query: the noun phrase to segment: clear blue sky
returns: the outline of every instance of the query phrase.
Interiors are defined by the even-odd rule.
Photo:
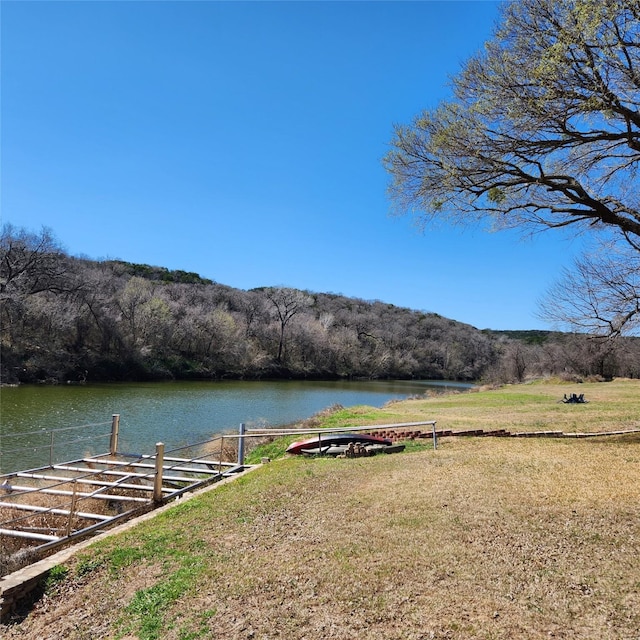
[[[522,243],[516,235],[441,227],[421,234],[407,217],[391,217],[386,174],[380,162],[391,141],[393,124],[407,122],[422,109],[432,107],[449,95],[448,80],[489,37],[498,13],[498,2],[297,2],[2,1],[1,188],[2,220],[35,231],[47,225],[70,254],[119,259],[191,271],[238,289],[279,285],[382,301],[435,313],[482,328],[503,329],[547,328],[535,317],[536,303],[579,247],[552,232]]]

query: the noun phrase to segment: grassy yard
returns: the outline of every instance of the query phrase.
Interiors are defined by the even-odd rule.
[[[161,638],[184,640],[209,639],[461,639],[566,638],[640,639],[640,436],[634,435],[587,439],[443,438],[437,448],[362,459],[282,459],[180,505],[124,533],[92,546],[52,575],[47,594],[21,623],[0,627],[2,639]],[[537,384],[394,403],[380,410],[362,407],[340,411],[321,418],[327,426],[434,420],[444,429],[562,430],[568,432],[606,431],[640,427],[640,381],[617,381],[610,383],[575,385]],[[557,401],[569,392],[585,393],[588,405],[565,405]]]
[[[346,424],[352,425],[385,422],[407,422],[425,420],[436,420],[439,428],[456,430],[477,429],[490,430],[500,428],[512,431],[561,430],[568,433],[619,430],[640,426],[640,382],[633,380],[618,380],[608,383],[594,383],[570,384],[555,382],[539,382],[522,385],[510,385],[497,390],[455,394],[449,394],[392,403],[381,410],[373,410],[369,407],[349,409],[329,417],[325,422],[338,426]],[[571,393],[584,394],[586,404],[562,404],[563,395]]]

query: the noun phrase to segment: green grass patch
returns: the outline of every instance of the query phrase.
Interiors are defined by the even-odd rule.
[[[245,456],[245,461],[249,464],[256,464],[260,463],[262,458],[266,457],[273,460],[283,457],[286,452],[286,448],[297,439],[299,439],[299,436],[276,437],[270,442],[258,445]]]
[[[88,554],[83,554],[78,556],[78,561],[75,567],[75,576],[80,578],[89,574],[90,574],[104,566],[104,558],[98,555]]]
[[[370,422],[374,422],[380,419],[381,411],[373,407],[362,405],[341,409],[330,414],[322,416],[319,420],[321,428],[330,429],[337,429],[352,426],[366,425]]]
[[[409,440],[402,442],[405,446],[404,453],[410,453],[421,452],[433,449],[433,444],[432,440],[423,439],[419,440]]]
[[[349,408],[343,408],[323,412],[299,425],[301,429],[312,429],[338,431],[346,427],[361,426],[392,421],[394,414],[369,406],[360,405]],[[266,457],[272,460],[282,458],[285,454],[287,448],[292,442],[312,437],[312,434],[277,437],[267,443],[261,443],[245,456],[247,464],[256,464],[260,462],[261,458]]]
[[[69,568],[63,565],[53,566],[48,573],[44,582],[44,589],[45,593],[51,593],[57,585],[66,579],[69,573]]]
[[[119,624],[126,633],[135,632],[140,640],[156,640],[161,637],[165,626],[168,608],[175,602],[193,589],[204,568],[202,561],[192,559],[179,569],[150,587],[136,591],[129,605],[125,608]]]
[[[155,640],[164,636],[163,631],[171,622],[172,617],[169,612],[171,605],[195,588],[199,577],[215,555],[210,552],[208,547],[189,524],[189,518],[197,517],[200,523],[204,509],[200,500],[194,499],[160,515],[151,522],[145,523],[132,532],[125,534],[118,544],[107,550],[104,554],[111,578],[116,580],[123,575],[123,570],[147,572],[154,576],[152,586],[138,589],[127,606],[123,608],[117,627],[122,634],[135,633],[139,640]]]

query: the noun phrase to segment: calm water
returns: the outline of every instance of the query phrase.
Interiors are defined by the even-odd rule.
[[[415,381],[318,382],[298,381],[257,382],[230,381],[109,384],[74,386],[24,386],[0,389],[0,473],[40,466],[49,463],[50,430],[84,426],[55,434],[54,460],[70,460],[81,455],[108,451],[111,415],[120,414],[120,451],[151,453],[156,442],[163,441],[167,449],[208,439],[221,432],[236,431],[241,421],[251,428],[282,425],[306,418],[337,403],[347,407],[361,404],[379,407],[392,399],[400,399],[435,389],[461,388],[458,383]]]

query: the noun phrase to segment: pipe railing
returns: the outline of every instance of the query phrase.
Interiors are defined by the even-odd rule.
[[[403,428],[414,428],[420,426],[431,426],[432,430],[432,438],[434,451],[437,449],[437,442],[436,421],[421,421],[419,422],[414,422],[372,425],[353,427],[343,427],[335,429],[327,428],[285,429],[271,429],[251,430],[245,433],[244,437],[271,437],[294,435],[317,434],[320,440],[323,434],[350,432],[370,431],[396,429]]]
[[[40,492],[58,494],[68,498],[48,507],[36,506],[33,512],[0,523],[0,530],[5,530],[9,524],[14,526],[35,516],[54,515],[67,515],[64,538],[72,536],[72,519],[82,513],[79,506],[82,502],[100,497],[109,490],[120,488],[134,489],[132,482],[148,481],[151,485],[139,485],[140,490],[152,490],[152,502],[157,504],[163,501],[163,480],[173,469],[198,475],[197,465],[206,465],[211,473],[212,465],[218,464],[218,476],[223,476],[223,467],[244,468],[246,439],[295,435],[316,434],[320,437],[324,434],[339,432],[356,432],[420,427],[429,425],[433,428],[434,450],[437,445],[436,438],[435,421],[427,421],[335,428],[293,428],[249,429],[241,422],[237,433],[226,433],[198,442],[167,449],[162,441],[156,444],[155,454],[125,454],[118,451],[120,415],[113,414],[110,432],[56,443],[52,430],[49,445],[38,447],[29,446],[25,449],[50,448],[50,470],[64,466],[67,471],[73,470],[71,465],[88,460],[84,458],[61,465],[53,465],[53,449],[55,445],[68,444],[109,436],[109,453],[89,457],[100,464],[100,458],[107,455],[125,457],[120,465],[123,469],[132,465],[149,466],[149,473],[132,472],[126,473],[114,481],[100,481],[100,487],[87,493],[79,493],[78,486],[92,482],[96,475],[110,474],[108,469],[80,470],[73,477],[60,478],[44,487],[35,487],[16,491],[11,488],[11,480],[20,476],[20,480],[38,479],[37,471],[42,471],[43,467],[23,472],[14,472],[0,477],[6,479],[0,486],[0,506],[9,509],[15,504],[16,511],[25,506],[16,501],[21,497]],[[237,453],[235,462],[223,461],[225,450],[225,440],[234,442]],[[85,429],[89,426],[103,426],[109,422],[56,429],[55,433]],[[195,456],[185,450],[201,449],[208,446],[208,450]],[[42,430],[20,434],[9,434],[17,436],[42,435]],[[212,455],[219,441],[219,460],[211,460]],[[72,491],[62,491],[61,487],[72,484]],[[171,493],[179,494],[188,489],[188,487]],[[90,515],[98,518],[98,514],[84,514],[80,517]],[[142,465],[145,460],[154,464]],[[40,474],[40,479],[46,479],[45,474]],[[182,452],[184,457],[177,457]],[[5,452],[18,451],[14,449]]]
[[[351,427],[327,428],[323,427],[299,429],[295,428],[287,429],[273,428],[275,429],[268,429],[250,430],[245,433],[246,436],[255,436],[253,437],[268,436],[295,435],[322,433],[335,433],[365,431],[380,430],[403,428],[422,426],[435,426],[437,421],[422,421],[414,422],[370,425]]]
[[[94,499],[104,492],[118,487],[134,477],[130,474],[118,479],[107,486],[103,485],[87,494],[79,494],[77,488],[83,479],[96,475],[92,473],[86,473],[79,476],[58,481],[45,487],[35,487],[20,491],[8,490],[5,485],[0,485],[0,490],[8,491],[0,502],[0,506],[9,509],[21,510],[26,506],[19,502],[13,503],[4,501],[39,493],[55,491],[56,487],[60,487],[71,484],[73,488],[70,501],[57,502],[49,507],[41,507],[37,505],[28,505],[32,508],[36,507],[34,512],[0,522],[0,530],[6,530],[13,526],[37,516],[56,515],[68,515],[66,530],[70,531],[72,519],[76,514],[84,518],[89,514],[82,514],[77,507],[79,502]],[[63,537],[68,537],[71,533],[66,533]],[[64,513],[56,513],[56,511],[64,511]],[[102,514],[90,514],[96,516]],[[154,476],[150,473],[149,478]]]

